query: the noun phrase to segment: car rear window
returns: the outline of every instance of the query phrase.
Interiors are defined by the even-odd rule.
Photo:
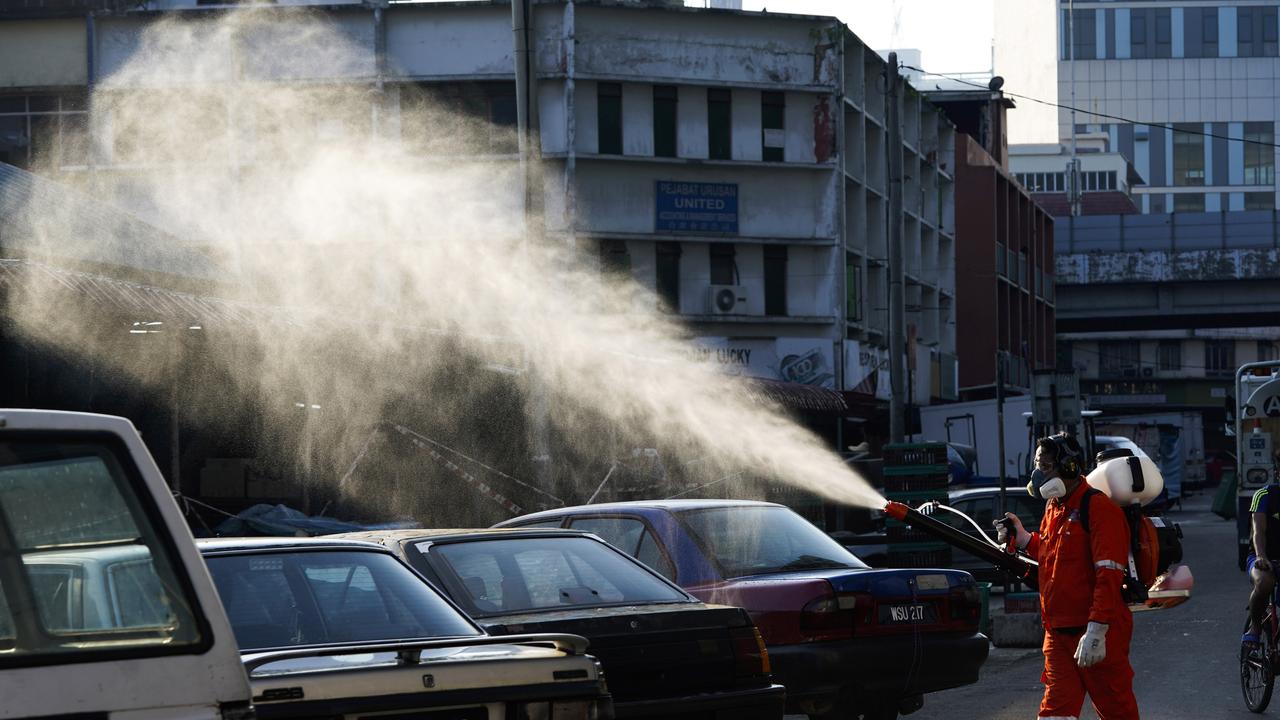
[[[866,568],[864,563],[816,527],[787,508],[772,506],[728,506],[685,511],[679,514],[704,551],[718,566],[725,578],[790,571],[839,568]]]
[[[416,575],[392,556],[377,552],[348,551],[296,551],[210,556],[206,560],[242,651],[292,646],[480,635],[479,630]]]
[[[497,539],[441,544],[421,543],[438,565],[443,564],[448,571],[441,573],[453,597],[473,615],[481,616],[531,611],[624,604],[688,602],[688,597],[609,546],[588,537],[528,538]]]

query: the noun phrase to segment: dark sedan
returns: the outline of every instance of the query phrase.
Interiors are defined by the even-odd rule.
[[[570,633],[588,638],[590,652],[603,663],[618,717],[763,720],[781,718],[785,702],[784,688],[771,682],[765,644],[747,613],[738,607],[707,606],[655,572],[591,534],[559,530],[399,530],[348,534],[342,537],[376,541],[392,549],[453,600],[492,635],[538,632]]]
[[[921,707],[923,694],[975,682],[989,649],[987,639],[977,632],[981,597],[970,574],[948,569],[871,569],[809,522],[783,506],[770,503],[728,500],[670,500],[604,504],[563,508],[515,518],[502,526],[566,527],[594,532],[654,568],[704,601],[747,608],[766,640],[777,679],[786,686],[790,710],[825,718],[892,718]]]
[[[586,641],[579,636],[542,634],[498,638],[488,635],[418,575],[379,545],[324,538],[224,538],[198,541],[234,632],[253,692],[256,716],[263,720],[310,718],[435,718],[455,720],[538,719],[608,720],[614,716],[599,661],[585,654]]]

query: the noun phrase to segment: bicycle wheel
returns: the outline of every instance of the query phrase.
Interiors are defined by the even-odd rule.
[[[1248,651],[1242,646],[1240,652],[1240,670],[1242,691],[1247,707],[1253,712],[1262,713],[1268,705],[1272,695],[1275,679],[1275,670],[1274,663],[1276,652],[1272,631],[1275,620],[1274,614],[1270,612],[1264,620],[1259,647]],[[1246,620],[1243,632],[1248,632],[1249,621]]]

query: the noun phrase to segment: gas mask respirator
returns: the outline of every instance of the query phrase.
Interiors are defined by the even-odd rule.
[[[1026,485],[1029,495],[1044,500],[1059,498],[1066,495],[1066,485],[1062,478],[1058,476],[1058,472],[1055,468],[1050,476],[1038,468],[1032,472],[1030,482]]]

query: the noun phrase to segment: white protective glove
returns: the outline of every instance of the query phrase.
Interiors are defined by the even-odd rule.
[[[1090,621],[1085,634],[1081,637],[1074,656],[1079,666],[1083,668],[1091,667],[1104,659],[1106,655],[1105,636],[1109,625]]]
[[[1032,535],[1026,530],[1018,516],[1011,512],[1007,512],[1005,516],[1012,523],[1015,536],[1015,544],[1018,549],[1025,549],[1029,543]],[[1008,541],[1004,535],[1004,528],[1000,527],[998,534],[998,541],[1002,544]]]

